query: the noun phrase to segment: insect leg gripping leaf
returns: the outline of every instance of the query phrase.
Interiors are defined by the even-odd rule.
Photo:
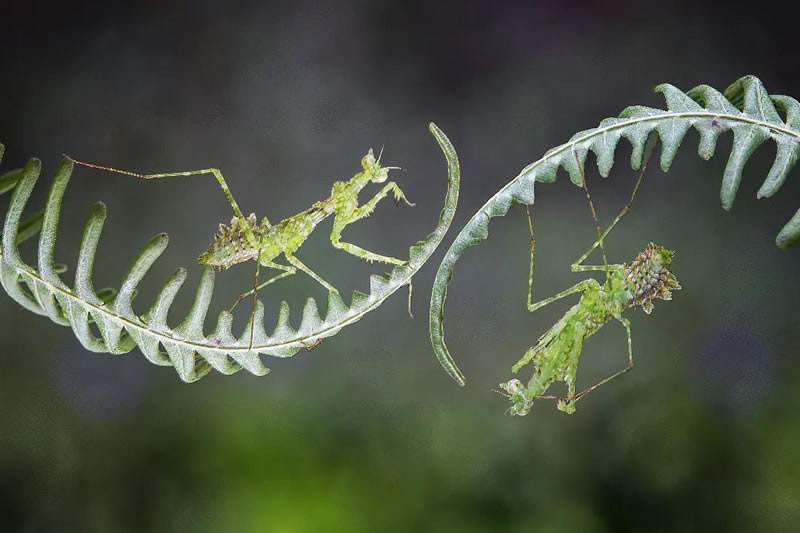
[[[203,327],[214,289],[214,270],[208,267],[203,270],[193,305],[181,324],[173,328],[167,324],[168,311],[187,276],[186,270],[180,267],[166,282],[149,310],[142,315],[135,314],[132,302],[137,286],[167,246],[167,234],[157,234],[138,255],[115,297],[93,288],[92,275],[96,251],[106,215],[106,208],[101,202],[92,210],[84,230],[73,288],[64,283],[59,276],[60,268],[54,263],[54,248],[62,199],[73,168],[72,161],[64,160],[56,172],[45,209],[22,224],[21,217],[40,173],[40,161],[32,158],[23,169],[0,174],[0,193],[14,189],[3,228],[0,258],[0,280],[5,291],[24,308],[71,328],[85,348],[91,351],[115,354],[127,353],[137,346],[149,361],[157,365],[174,366],[182,380],[190,382],[200,379],[213,368],[225,374],[231,374],[243,368],[257,375],[267,374],[259,355],[291,357],[299,350],[334,335],[376,308],[398,289],[406,285],[439,245],[452,221],[457,204],[460,174],[456,152],[445,134],[432,123],[428,126],[447,159],[448,185],[444,208],[435,229],[426,239],[411,246],[408,263],[394,267],[389,275],[371,275],[369,294],[354,291],[349,307],[336,292],[330,294],[325,319],[321,318],[314,298],[306,300],[299,328],[294,329],[289,322],[289,307],[285,301],[281,303],[277,325],[272,334],[267,334],[263,324],[264,308],[260,301],[242,335],[236,339],[231,330],[232,316],[227,310],[219,314],[215,331],[204,334]],[[25,264],[19,255],[18,244],[40,231],[37,267]],[[250,330],[254,323],[254,340],[250,349]],[[93,334],[92,323],[100,335]],[[4,149],[0,144],[0,161]]]

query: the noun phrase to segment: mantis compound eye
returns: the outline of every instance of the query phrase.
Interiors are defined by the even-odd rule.
[[[388,178],[388,173],[390,169],[388,168],[382,168],[378,165],[371,171],[371,181],[374,183],[381,183],[385,182]]]

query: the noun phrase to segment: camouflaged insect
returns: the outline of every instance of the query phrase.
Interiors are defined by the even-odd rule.
[[[681,288],[675,276],[670,269],[674,252],[652,243],[629,264],[600,266],[591,269],[607,271],[607,278],[602,287],[595,279],[588,279],[553,297],[531,306],[532,311],[555,300],[577,292],[583,292],[580,301],[566,312],[564,316],[543,335],[538,340],[511,369],[515,373],[532,360],[537,368],[527,386],[523,386],[520,380],[513,379],[499,385],[506,393],[511,403],[510,414],[521,416],[528,414],[535,399],[558,399],[558,409],[568,413],[574,413],[576,401],[595,388],[630,370],[633,366],[629,320],[621,316],[626,309],[640,307],[647,314],[652,312],[654,299],[672,300],[672,291]],[[612,319],[620,321],[626,329],[628,336],[629,363],[626,368],[576,395],[575,390],[577,366],[582,352],[584,340],[595,333]],[[567,385],[568,393],[566,397],[544,396],[547,390],[555,381],[562,381]],[[579,266],[588,253],[573,265],[573,271],[587,269]]]

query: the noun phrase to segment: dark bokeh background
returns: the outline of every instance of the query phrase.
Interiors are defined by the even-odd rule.
[[[800,521],[800,391],[798,303],[800,250],[777,250],[773,237],[799,206],[800,184],[796,171],[774,199],[755,201],[756,191],[774,157],[774,144],[763,145],[748,165],[734,210],[723,212],[717,192],[732,136],[723,136],[713,161],[696,157],[697,134],[692,130],[668,175],[653,167],[631,214],[606,243],[612,261],[627,261],[652,240],[677,250],[674,269],[684,288],[650,315],[631,311],[636,371],[588,396],[571,417],[543,402],[526,418],[504,417],[505,401],[489,390],[509,377],[509,367],[572,302],[560,302],[532,315],[525,311],[528,236],[522,208],[492,223],[489,242],[469,251],[457,266],[447,305],[447,342],[470,382],[461,390],[440,370],[427,341],[427,302],[442,248],[416,277],[413,320],[402,294],[313,351],[285,361],[266,361],[274,370],[268,377],[210,375],[194,385],[181,384],[173,370],[149,365],[138,351],[119,357],[87,353],[70,333],[0,297],[0,523],[1,531],[788,531]],[[211,2],[64,5],[60,9],[15,1],[0,13],[0,140],[8,146],[3,169],[15,168],[36,154],[50,174],[62,153],[146,172],[219,166],[245,209],[280,220],[326,195],[333,180],[351,177],[367,148],[385,146],[384,162],[405,168],[395,176],[416,208],[383,203],[371,218],[348,229],[348,239],[376,251],[399,256],[434,226],[445,190],[445,164],[425,125],[435,120],[455,142],[463,170],[460,206],[444,248],[483,201],[549,148],[631,104],[663,105],[650,88],[666,80],[685,90],[703,82],[722,89],[744,73],[758,75],[772,93],[800,96],[796,30],[785,17],[719,6],[618,1],[550,3],[363,2],[212,7]],[[76,172],[65,199],[57,259],[74,267],[82,227],[91,204],[100,199],[110,207],[95,274],[97,287],[118,284],[141,244],[158,231],[168,231],[172,243],[143,285],[137,301],[142,311],[175,266],[190,265],[190,281],[171,312],[173,324],[187,311],[200,268],[193,261],[230,213],[223,196],[210,178],[149,182],[82,169]],[[592,241],[593,229],[583,193],[563,179],[537,189],[537,296],[549,296],[581,279],[568,266]],[[345,292],[367,288],[368,273],[380,271],[330,247],[325,224],[303,248],[301,258]],[[613,323],[587,342],[578,379],[587,385],[625,364],[624,330]],[[623,205],[633,183],[628,144],[621,143],[612,177],[603,181],[592,167],[588,180],[606,222]],[[324,295],[314,282],[299,274],[262,294],[272,321],[281,297],[291,302],[296,323],[304,297]],[[213,309],[221,310],[251,282],[252,267],[242,265],[219,276]],[[42,206],[46,188],[40,185],[32,202]]]

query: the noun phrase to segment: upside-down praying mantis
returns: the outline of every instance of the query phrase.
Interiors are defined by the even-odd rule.
[[[552,297],[532,303],[535,242],[532,222],[528,211],[528,222],[531,246],[527,306],[529,311],[533,312],[550,303],[578,292],[583,293],[579,302],[567,311],[511,369],[515,373],[533,360],[536,368],[534,374],[526,386],[517,378],[499,384],[511,403],[508,410],[512,415],[525,416],[537,399],[558,400],[557,409],[569,413],[574,413],[576,402],[590,392],[627,372],[633,368],[633,363],[630,321],[621,314],[628,308],[641,307],[646,314],[652,312],[654,299],[672,300],[671,290],[681,288],[670,268],[674,252],[652,243],[629,264],[608,264],[603,241],[624,215],[630,210],[647,166],[647,159],[643,164],[629,201],[605,231],[601,230],[581,165],[575,156],[582,183],[596,227],[597,239],[581,257],[571,265],[572,272],[601,271],[607,273],[604,285],[590,278]],[[576,394],[576,372],[585,339],[595,333],[612,319],[616,319],[623,325],[627,333],[628,363],[626,367]],[[569,389],[566,396],[545,395],[547,388],[556,381],[563,381]],[[583,265],[584,261],[598,246],[602,251],[603,265]]]
[[[144,174],[70,159],[76,164],[101,170],[123,174],[143,179],[154,179],[211,174],[216,178],[234,213],[230,227],[220,224],[219,231],[211,245],[198,259],[201,264],[223,269],[251,260],[256,261],[256,270],[252,289],[242,294],[230,308],[230,312],[250,294],[253,298],[253,314],[255,310],[257,292],[267,286],[300,270],[306,273],[331,292],[338,292],[336,288],[318,275],[297,258],[295,254],[320,222],[332,215],[334,219],[330,239],[333,246],[362,259],[398,265],[407,262],[396,258],[377,254],[341,240],[341,232],[347,226],[370,215],[380,201],[391,192],[397,204],[401,201],[413,207],[395,181],[389,181],[366,203],[359,205],[358,196],[362,189],[371,183],[381,184],[387,181],[389,171],[399,167],[381,167],[381,154],[376,159],[371,148],[361,160],[362,170],[347,181],[338,181],[334,183],[329,197],[315,203],[308,209],[284,219],[273,226],[265,216],[259,225],[254,213],[245,218],[233,196],[220,170],[216,168],[164,173]],[[284,271],[262,283],[258,283],[261,266]],[[289,265],[284,265],[273,261],[282,253]],[[254,329],[251,325],[250,338],[250,349],[253,343]]]

